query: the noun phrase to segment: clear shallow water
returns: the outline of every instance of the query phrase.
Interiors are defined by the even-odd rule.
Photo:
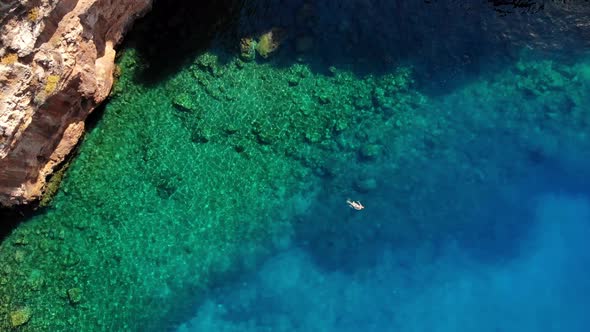
[[[328,2],[318,5],[290,1],[278,5],[264,2],[250,3],[256,10],[231,10],[230,3],[178,9],[154,6],[153,15],[138,23],[119,59],[121,73],[112,98],[96,119],[51,206],[20,225],[0,244],[2,328],[10,328],[10,317],[28,311],[32,314],[22,330],[127,330],[386,331],[478,330],[503,331],[585,331],[589,325],[582,308],[587,307],[589,258],[583,245],[589,231],[588,125],[590,118],[590,67],[581,6],[547,7],[542,11],[499,16],[490,3],[467,8],[449,1],[430,5],[387,2]],[[255,60],[240,59],[241,37],[251,37],[260,43],[264,33],[279,25],[281,45],[265,59],[258,50]],[[367,208],[356,212],[345,205],[346,198],[360,199]],[[392,15],[401,19],[390,25]]]

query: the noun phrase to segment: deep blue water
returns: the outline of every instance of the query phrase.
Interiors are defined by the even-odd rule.
[[[179,327],[178,331],[477,331],[504,332],[537,331],[590,331],[590,249],[590,194],[587,151],[566,133],[570,130],[534,120],[520,127],[508,116],[490,116],[490,112],[501,115],[504,108],[521,109],[523,118],[534,117],[530,112],[546,112],[549,100],[509,94],[510,82],[501,89],[491,83],[486,96],[469,93],[470,87],[499,79],[492,77],[498,70],[515,64],[526,41],[517,36],[502,49],[490,35],[501,34],[501,28],[486,29],[482,17],[494,14],[475,11],[480,20],[468,15],[464,27],[453,16],[447,25],[439,17],[416,23],[433,24],[433,34],[427,38],[407,22],[392,22],[396,26],[383,33],[371,34],[384,20],[383,15],[356,26],[359,36],[372,36],[357,56],[375,55],[395,48],[394,57],[422,69],[420,80],[422,90],[434,100],[423,112],[446,113],[454,125],[441,129],[453,133],[437,138],[435,151],[422,162],[396,159],[393,154],[365,172],[380,183],[379,188],[368,193],[343,192],[326,181],[305,215],[296,238],[267,260],[255,271],[213,289],[194,307],[194,317]],[[557,51],[542,47],[528,55],[531,61],[549,60],[566,65],[579,61],[579,53],[588,52],[582,41],[577,50]],[[459,151],[475,165],[481,165],[481,183],[474,182],[467,171],[461,172],[462,162],[450,161],[436,149]],[[328,29],[351,16],[351,1],[340,6],[326,4],[325,10],[339,8],[333,16],[322,15],[319,19]],[[349,210],[343,202],[352,193],[366,205],[363,211]],[[546,25],[537,44],[549,45],[558,33]],[[389,3],[376,2],[375,7],[386,11],[413,7],[393,1]],[[321,35],[334,45],[346,44],[345,37],[341,32]],[[420,178],[409,186],[387,180],[400,178],[400,173]],[[466,56],[451,57],[443,42],[431,41],[445,36],[444,29],[449,33],[447,46]],[[316,57],[332,58],[336,47],[317,50]],[[525,126],[541,128],[538,138],[523,133]],[[477,43],[477,33],[488,33],[486,42]],[[559,103],[555,112],[568,112],[566,103]],[[523,22],[531,23],[539,17],[528,13]],[[564,46],[579,36],[563,35]],[[588,111],[587,92],[585,101],[577,106]],[[385,145],[398,146],[393,135]],[[376,10],[367,4],[363,15]],[[417,20],[427,18],[429,14],[423,12]],[[351,165],[349,172],[357,172],[359,168]],[[555,99],[563,98],[563,94],[555,92]],[[553,12],[552,19],[564,20]],[[447,223],[448,227],[430,227]]]
[[[377,235],[376,242],[360,245],[346,242],[341,249],[351,255],[335,259],[333,252],[307,242],[294,244],[270,258],[254,273],[213,291],[196,309],[194,318],[184,324],[177,331],[494,331],[588,331],[590,324],[587,308],[590,303],[590,253],[587,242],[590,235],[590,192],[576,180],[552,167],[539,167],[531,170],[530,177],[518,183],[508,184],[503,190],[502,197],[483,198],[479,202],[485,212],[476,218],[503,219],[510,220],[511,230],[493,230],[494,222],[480,224],[479,229],[469,229],[466,241],[452,234],[434,245],[431,241],[409,247],[399,245]],[[371,212],[371,218],[359,217],[350,222],[360,227],[372,227],[373,222],[390,223],[390,211],[381,208]],[[379,199],[394,203],[398,198],[384,191]],[[324,222],[310,215],[308,222]],[[338,223],[337,218],[326,222]]]

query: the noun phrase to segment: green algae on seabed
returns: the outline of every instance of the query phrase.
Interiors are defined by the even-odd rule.
[[[244,63],[228,54],[220,63],[217,55],[206,53],[170,79],[152,87],[141,86],[133,78],[142,65],[133,49],[128,49],[120,61],[122,74],[101,120],[87,136],[50,208],[19,226],[0,246],[1,269],[0,328],[10,327],[9,313],[22,307],[30,308],[31,318],[21,327],[21,331],[110,330],[159,330],[161,325],[182,318],[182,310],[219,277],[253,265],[272,248],[288,245],[293,233],[291,221],[295,215],[304,212],[318,190],[317,174],[338,175],[361,146],[356,126],[381,124],[395,113],[421,102],[419,95],[410,91],[410,70],[402,69],[388,75],[358,79],[353,74],[336,70],[328,76],[312,73],[306,64],[295,64],[285,69],[278,69],[269,64]],[[392,108],[386,115],[381,112],[382,107]]]
[[[50,209],[19,226],[0,246],[0,330],[10,330],[12,316],[24,307],[30,312],[20,331],[158,330],[182,317],[188,304],[221,277],[252,266],[274,248],[287,246],[298,228],[324,228],[342,233],[344,244],[369,242],[375,229],[364,223],[296,225],[294,215],[304,213],[326,181],[331,181],[329,195],[321,201],[343,207],[342,196],[354,191],[370,191],[384,184],[374,177],[376,167],[390,167],[392,176],[385,180],[398,191],[399,207],[391,206],[393,226],[381,225],[378,230],[396,242],[419,232],[435,235],[469,220],[453,218],[475,204],[489,185],[507,181],[506,172],[522,172],[531,153],[549,158],[570,147],[588,148],[589,61],[567,66],[544,60],[522,60],[500,72],[491,74],[435,100],[415,91],[412,68],[396,68],[389,74],[358,77],[344,68],[326,68],[326,74],[314,73],[307,64],[297,63],[281,68],[271,62],[243,62],[222,52],[205,53],[168,80],[147,88],[133,80],[142,64],[134,50],[129,48],[119,62],[123,72],[100,122],[86,137]],[[453,189],[453,178],[471,183],[472,191],[463,190],[463,200]],[[446,198],[432,188],[448,185]],[[503,149],[503,142],[522,145],[520,149]],[[468,142],[479,136],[477,148],[470,150]],[[389,203],[375,199],[372,206]],[[511,165],[499,165],[497,160],[505,160]]]

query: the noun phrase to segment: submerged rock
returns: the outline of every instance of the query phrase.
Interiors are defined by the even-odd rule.
[[[357,192],[362,193],[367,193],[376,189],[377,189],[377,180],[373,178],[369,177],[361,177],[354,182],[354,187]]]
[[[30,203],[40,198],[46,183],[46,179],[64,160],[77,143],[84,131],[84,121],[90,112],[108,96],[113,82],[115,47],[134,19],[150,8],[152,0],[97,1],[93,0],[67,1],[49,0],[36,2],[21,0],[5,4],[0,13],[0,104],[0,205],[11,206]]]
[[[28,307],[24,307],[13,311],[10,314],[10,322],[12,327],[14,328],[22,325],[28,322],[31,316],[31,309]]]
[[[377,159],[382,153],[383,148],[379,145],[375,144],[366,144],[368,145],[363,145],[359,151],[359,155],[362,161],[373,161]]]
[[[82,299],[82,292],[80,288],[75,287],[67,290],[67,294],[70,304],[74,305],[80,303],[80,302]]]

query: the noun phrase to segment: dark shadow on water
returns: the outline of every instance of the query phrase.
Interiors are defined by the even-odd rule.
[[[25,221],[30,214],[30,212],[28,211],[17,210],[5,208],[0,208],[0,242],[3,242],[13,229],[15,229],[21,222]]]
[[[152,10],[144,17],[138,20],[126,38],[126,46],[135,47],[139,52],[143,62],[142,66],[144,69],[137,78],[139,82],[146,84],[154,84],[179,71],[181,67],[194,59],[196,55],[203,52],[208,48],[215,37],[221,34],[232,35],[232,22],[237,21],[244,0],[221,0],[189,1],[191,0],[169,1],[158,0],[154,2]]]
[[[44,209],[37,209],[36,205],[30,205],[26,206],[21,206],[17,208],[0,208],[0,243],[4,241],[13,230],[17,228],[19,224],[27,222],[31,218],[36,215],[44,213]]]
[[[86,132],[91,132],[97,125],[101,120],[103,118],[106,107],[109,101],[108,97],[107,100],[106,100],[95,108],[90,115],[86,118],[85,123]]]
[[[477,78],[482,73],[494,71],[517,58],[520,49],[527,47],[554,53],[569,52],[580,47],[580,43],[590,44],[583,32],[570,23],[590,10],[584,6],[527,1],[495,1],[468,3],[453,0],[439,1],[399,1],[379,0],[368,2],[361,0],[329,0],[318,2],[303,0],[272,1],[268,0],[179,1],[169,2],[155,1],[152,11],[136,22],[126,41],[127,45],[137,47],[144,65],[138,81],[147,84],[153,84],[176,72],[202,52],[207,50],[237,57],[240,53],[240,41],[244,38],[258,39],[271,30],[278,31],[277,50],[267,60],[258,56],[255,61],[285,68],[296,62],[308,63],[316,73],[327,73],[329,67],[351,70],[360,76],[387,73],[397,66],[409,64],[415,67],[417,83],[429,93],[443,93]],[[565,20],[559,18],[560,14],[572,16]],[[545,29],[556,24],[560,24],[559,28]]]

